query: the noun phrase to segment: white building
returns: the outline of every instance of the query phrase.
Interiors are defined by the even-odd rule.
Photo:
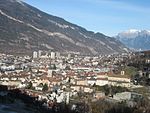
[[[40,58],[42,54],[42,51],[40,49],[38,52],[38,57]]]
[[[123,77],[119,76],[121,77],[117,76],[118,77],[112,76],[110,76],[108,77],[109,85],[116,86],[126,87],[130,87],[131,85],[131,79],[126,77]]]
[[[51,59],[55,59],[56,56],[55,52],[51,52]]]
[[[97,78],[96,83],[96,85],[101,86],[107,85],[108,83],[108,79],[106,78]]]
[[[3,70],[15,70],[15,66],[13,65],[7,66],[3,65],[5,66],[1,66],[0,69]]]
[[[133,100],[142,98],[142,95],[134,92],[121,92],[123,93],[118,93],[113,96],[113,99],[120,101],[129,100]]]
[[[38,58],[38,54],[35,50],[33,53],[33,58]]]
[[[53,71],[54,70],[48,69],[47,74],[48,77],[52,77]]]
[[[56,52],[56,56],[59,60],[60,56],[60,53],[58,52]]]
[[[89,80],[87,81],[89,85],[94,86],[92,85],[96,84],[96,79],[92,78],[89,78],[91,79],[87,79]]]

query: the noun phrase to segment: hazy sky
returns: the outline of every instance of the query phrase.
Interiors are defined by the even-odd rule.
[[[61,17],[70,22],[76,24],[85,28],[92,31],[99,32],[103,33],[110,36],[114,36],[115,35],[119,32],[130,29],[150,30],[150,0],[23,0],[27,3],[38,8],[39,9],[50,14]]]

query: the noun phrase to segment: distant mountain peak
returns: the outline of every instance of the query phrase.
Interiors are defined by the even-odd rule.
[[[144,32],[147,33],[145,32],[149,33],[150,31],[150,30],[140,30],[134,29],[130,29],[122,32],[123,33],[137,33]]]
[[[140,30],[134,29],[130,29],[125,32],[127,32],[131,33],[140,32]]]
[[[140,35],[150,35],[150,31],[148,30],[143,30],[129,29],[131,30],[127,30],[117,34],[119,35],[117,36],[124,38],[135,38],[139,36]]]
[[[132,30],[128,30],[117,34],[119,35],[116,36],[116,38],[128,47],[133,49],[136,50],[150,50],[150,31],[148,30],[142,30],[130,29]]]

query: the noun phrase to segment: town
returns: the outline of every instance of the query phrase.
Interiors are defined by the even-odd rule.
[[[51,51],[47,51],[37,50],[39,51],[34,51],[32,56],[19,56],[3,54],[0,54],[0,85],[4,86],[8,86],[9,89],[18,89],[24,93],[32,97],[38,97],[38,101],[45,100],[43,106],[50,108],[56,103],[63,103],[68,104],[72,103],[71,109],[76,111],[77,107],[76,103],[84,103],[90,106],[90,103],[95,102],[102,100],[111,103],[126,102],[127,106],[133,107],[137,105],[139,101],[145,98],[149,100],[150,98],[150,91],[149,87],[150,83],[150,52],[148,51],[144,52],[115,54],[110,55],[90,56],[82,56],[77,53],[67,53],[63,54],[58,52]]]

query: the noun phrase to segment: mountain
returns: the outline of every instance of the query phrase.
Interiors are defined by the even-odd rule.
[[[54,16],[45,13],[19,0],[0,0],[0,52],[10,53],[15,54],[30,54],[35,50],[51,50],[63,52],[77,52],[86,55],[107,54],[117,53],[120,52],[124,52],[127,50],[125,46],[119,41],[113,38],[104,35],[100,33],[95,33],[91,31],[87,31],[87,30],[81,27],[66,21],[64,19]]]
[[[133,29],[126,31],[120,33],[115,37],[128,47],[134,50],[150,50],[150,31],[146,30],[138,30]]]

